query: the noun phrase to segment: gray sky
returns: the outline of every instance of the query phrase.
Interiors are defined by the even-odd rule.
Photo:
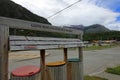
[[[48,19],[48,21],[52,23],[52,24],[57,26],[68,25],[78,25],[82,24],[86,26],[94,24],[101,24],[105,26],[110,29],[116,30],[120,30],[120,21],[118,20],[117,20],[120,15],[120,12],[114,11],[113,7],[110,7],[114,4],[113,3],[112,1],[119,1],[115,3],[117,3],[120,2],[120,0],[113,0],[109,0],[109,3],[104,0],[82,0],[82,1],[71,7],[72,8],[67,9],[60,13]],[[19,4],[28,9],[32,12],[40,16],[42,16],[46,18],[55,13],[61,10],[71,4],[77,1],[78,0],[11,0]]]

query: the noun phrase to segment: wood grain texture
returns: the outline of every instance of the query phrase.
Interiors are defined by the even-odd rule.
[[[58,38],[52,38],[38,37],[32,37],[18,36],[10,36],[10,50],[33,50],[48,49],[63,48],[79,47],[80,47],[84,44],[83,43],[81,40],[77,39],[72,39]]]
[[[60,26],[53,26],[45,24],[34,22],[21,20],[9,18],[4,17],[0,17],[0,24],[4,24],[10,26],[10,28],[14,28],[25,29],[34,30],[41,31],[54,32],[62,33],[73,34],[79,34],[84,33],[82,31],[78,30],[71,29],[67,28],[63,28]]]
[[[45,58],[45,50],[40,50],[40,54],[41,58],[40,57],[41,61],[40,59],[41,72],[41,80],[46,80],[46,71]]]
[[[0,25],[0,80],[8,80],[8,42],[9,40],[8,41],[9,31],[9,27],[8,27],[4,25]]]
[[[64,60],[67,64],[68,53],[66,52],[68,52],[67,49],[67,48],[62,49],[64,50]]]

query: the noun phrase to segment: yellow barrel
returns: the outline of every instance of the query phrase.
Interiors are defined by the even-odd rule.
[[[47,68],[46,66],[48,76],[47,74],[47,80],[67,80],[67,76],[66,67],[66,63],[63,61],[60,61],[56,62],[51,62],[46,64]],[[52,79],[49,79],[50,78]]]

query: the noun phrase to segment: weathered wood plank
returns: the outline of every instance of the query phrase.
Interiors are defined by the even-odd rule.
[[[58,45],[62,44],[60,45],[65,44],[81,44],[81,42],[69,42],[65,41],[67,42],[61,41],[62,42],[56,41],[57,42],[51,41],[47,42],[43,41],[10,41],[10,45],[42,45],[40,46],[45,45]]]
[[[50,40],[55,41],[60,41],[60,40],[64,41],[68,40],[66,41],[82,41],[80,39],[76,39],[70,38],[66,39],[68,38],[59,38],[45,37],[36,37],[22,36],[17,36],[13,35],[15,36],[10,36],[9,40],[10,38],[10,41],[16,41],[14,40],[19,41],[23,41],[27,40],[32,41],[43,41],[41,40],[46,41],[52,41]]]
[[[47,49],[51,49],[62,48],[66,48],[79,47],[83,45],[81,44],[77,45],[79,44],[75,44],[73,45],[50,45],[36,46],[31,45],[25,46],[10,46],[10,50],[34,50]]]
[[[79,30],[76,30],[67,28],[63,28],[59,26],[60,27],[54,26],[53,26],[45,24],[34,22],[21,20],[9,18],[4,17],[0,17],[0,24],[4,24],[10,27],[11,28],[16,28],[25,29],[34,30],[41,31],[54,32],[64,33],[73,34],[83,34],[83,32]]]
[[[8,80],[8,39],[9,31],[9,27],[8,27],[4,25],[0,25],[0,80]]]
[[[84,44],[80,41],[82,40],[76,39],[72,39],[58,38],[52,38],[38,37],[31,37],[19,36],[21,37],[17,36],[10,36],[10,50],[33,50],[44,49],[48,49],[61,48],[65,48],[69,47],[67,48],[72,47],[80,47]]]

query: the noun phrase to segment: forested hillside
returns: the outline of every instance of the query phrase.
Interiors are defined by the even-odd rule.
[[[83,39],[89,41],[94,40],[114,40],[112,39],[116,40],[120,40],[120,31],[112,31],[108,32],[104,32],[100,33],[102,32],[98,33],[85,33],[83,37],[85,38]]]
[[[99,24],[95,24],[85,27],[84,28],[84,32],[87,33],[94,33],[105,32],[109,32],[110,30],[104,26]]]

